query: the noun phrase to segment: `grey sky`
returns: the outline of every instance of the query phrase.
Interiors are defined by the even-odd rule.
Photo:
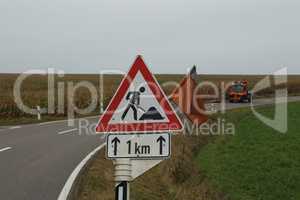
[[[29,69],[45,69],[49,67],[54,67],[70,73],[96,73],[103,69],[119,69],[127,71],[137,54],[142,54],[154,73],[185,73],[187,67],[197,64],[199,71],[203,73],[266,73],[275,71],[283,66],[287,66],[290,73],[300,73],[300,0],[160,0],[145,1],[141,0],[124,0],[118,1],[110,0],[0,0],[0,72],[22,72]]]

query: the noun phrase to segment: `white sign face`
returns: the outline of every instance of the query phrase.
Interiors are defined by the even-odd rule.
[[[107,138],[107,145],[106,149],[107,153],[107,157],[111,159],[121,158],[150,159],[161,159],[170,157],[171,147],[171,141],[169,133],[161,133],[159,134],[109,134]]]
[[[138,72],[134,79],[133,79],[131,83],[128,91],[121,101],[115,112],[112,117],[109,123],[111,124],[120,123],[150,123],[169,122],[165,112],[155,97],[151,90],[146,81],[140,72]]]

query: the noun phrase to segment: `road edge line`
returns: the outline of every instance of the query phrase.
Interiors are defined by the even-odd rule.
[[[70,120],[74,120],[87,119],[98,118],[101,114],[99,115],[89,116],[85,117],[70,119],[64,119],[60,120],[48,121],[37,123],[33,123],[29,125],[37,125],[41,126],[46,125],[57,123],[59,123],[66,122]]]
[[[73,128],[75,129],[72,129],[61,131],[56,134],[60,135],[63,135],[69,133],[71,133],[78,130],[78,128]]]
[[[12,130],[21,128],[21,126],[13,126],[11,127],[7,128],[11,130]]]
[[[83,168],[90,159],[107,144],[105,143],[103,143],[87,155],[77,166],[73,171],[69,177],[68,178],[66,182],[57,199],[58,200],[67,200],[68,197],[76,179],[80,173]]]
[[[13,148],[11,147],[7,147],[0,149],[0,152],[5,152],[3,151],[11,150]]]

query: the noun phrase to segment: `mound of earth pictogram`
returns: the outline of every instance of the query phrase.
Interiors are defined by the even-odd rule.
[[[155,107],[150,107],[147,112],[146,112],[141,116],[139,120],[163,120],[164,118],[162,116]]]

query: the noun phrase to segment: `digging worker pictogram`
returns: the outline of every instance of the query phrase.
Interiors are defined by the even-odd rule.
[[[127,107],[122,115],[121,119],[124,120],[129,110],[132,109],[133,113],[133,116],[134,120],[138,120],[137,117],[138,119],[137,113],[138,115],[138,109],[141,109],[144,113],[145,111],[144,109],[140,107],[140,95],[145,92],[145,88],[144,87],[140,87],[139,91],[132,91],[128,92],[127,97],[126,95],[126,100],[129,100],[129,103]]]

